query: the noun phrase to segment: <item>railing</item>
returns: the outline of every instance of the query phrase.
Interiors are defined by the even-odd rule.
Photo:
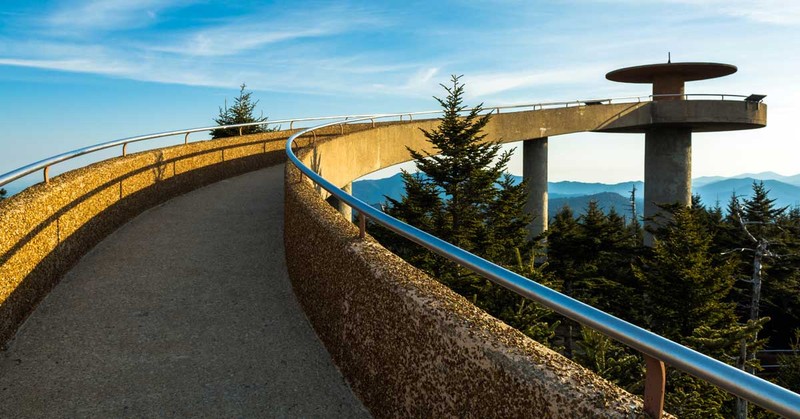
[[[288,124],[291,130],[295,122],[305,122],[331,120],[340,120],[332,125],[341,125],[357,119],[363,122],[370,120],[374,126],[375,119],[387,117],[398,117],[401,121],[406,117],[410,120],[418,116],[435,115],[441,112],[437,110],[385,115],[356,115],[301,118],[198,128],[164,132],[114,140],[70,151],[47,158],[0,175],[0,187],[20,178],[41,170],[43,171],[43,179],[45,183],[50,182],[49,170],[51,166],[81,156],[110,148],[122,146],[122,156],[127,155],[127,146],[132,143],[178,135],[184,135],[184,144],[188,144],[189,134],[199,132],[230,128],[239,128],[240,136],[244,127]],[[684,99],[690,99],[694,97],[718,97],[722,100],[733,98],[742,100],[748,96],[741,95],[718,94],[685,94],[681,95],[655,95],[569,101],[497,106],[483,108],[488,111],[498,113],[502,110],[538,110],[565,107],[618,103],[634,103],[650,101],[657,97],[674,97],[679,96]]]
[[[80,156],[122,145],[122,156],[127,155],[127,144],[171,136],[184,135],[184,144],[188,144],[189,134],[227,128],[242,128],[250,126],[288,124],[291,130],[296,122],[335,120],[330,122],[300,131],[289,138],[285,147],[288,157],[306,176],[336,197],[358,211],[361,235],[363,236],[367,218],[439,254],[468,268],[500,285],[512,290],[580,323],[599,331],[641,352],[647,363],[647,375],[645,393],[645,407],[659,413],[663,402],[663,362],[710,382],[735,395],[783,415],[800,417],[800,396],[787,390],[654,334],[534,282],[463,250],[389,216],[341,190],[302,164],[292,151],[292,144],[297,138],[320,128],[369,121],[374,125],[376,119],[397,118],[411,120],[415,117],[438,115],[441,111],[431,111],[375,115],[358,115],[292,119],[198,128],[165,132],[110,141],[56,155],[0,175],[0,187],[42,169],[45,183],[49,181],[49,170],[51,166]],[[536,110],[618,103],[634,103],[652,101],[654,95],[487,107],[486,111],[499,114],[501,110]],[[723,94],[692,94],[688,95],[661,95],[657,96],[679,96],[683,99],[717,97],[721,99],[745,100],[747,96]]]
[[[645,411],[656,417],[660,417],[663,409],[665,363],[673,367],[709,382],[732,394],[787,417],[800,417],[800,395],[655,334],[544,286],[479,257],[388,215],[343,191],[303,164],[292,150],[293,142],[299,137],[317,129],[336,125],[345,121],[339,121],[306,129],[291,136],[286,143],[286,151],[289,159],[305,176],[359,213],[360,237],[364,238],[366,221],[368,219],[444,257],[465,267],[495,283],[537,302],[560,314],[602,333],[642,353],[646,364],[644,400]],[[363,122],[377,119],[438,113],[442,111],[380,115],[351,119],[345,122]],[[513,105],[515,106],[485,108],[490,111],[513,108],[529,108],[533,105]],[[563,106],[574,102],[556,102],[534,106]],[[745,96],[723,95],[740,98]],[[579,101],[585,104],[592,101]]]
[[[0,187],[42,169],[44,182],[49,182],[49,170],[51,166],[77,157],[111,148],[122,146],[122,156],[127,155],[127,148],[128,144],[172,136],[184,135],[184,145],[189,143],[189,134],[220,129],[239,128],[239,135],[242,135],[242,128],[256,126],[280,125],[288,123],[292,129],[294,123],[330,120],[345,120],[357,117],[364,117],[368,115],[351,115],[349,116],[332,116],[279,120],[197,128],[163,132],[109,141],[59,154],[16,169],[0,175]]]

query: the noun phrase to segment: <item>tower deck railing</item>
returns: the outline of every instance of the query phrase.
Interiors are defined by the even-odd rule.
[[[169,137],[183,135],[185,144],[189,143],[189,135],[193,133],[212,131],[219,129],[229,129],[238,128],[240,136],[244,128],[256,126],[281,126],[289,123],[289,129],[293,129],[295,123],[303,123],[335,120],[336,122],[327,125],[340,125],[357,119],[362,122],[370,121],[374,123],[376,119],[391,117],[410,120],[416,117],[436,115],[441,111],[408,112],[391,114],[368,115],[326,116],[321,117],[297,118],[269,121],[204,127],[170,131],[125,138],[100,143],[55,155],[21,167],[0,175],[0,187],[13,181],[41,170],[44,182],[49,182],[50,176],[50,168],[54,165],[85,155],[116,147],[121,147],[121,155],[126,156],[128,144]],[[536,110],[555,108],[617,103],[644,102],[651,101],[655,98],[670,96],[679,96],[684,99],[717,97],[723,100],[743,100],[748,96],[727,94],[686,94],[682,95],[663,95],[631,96],[614,98],[594,99],[495,106],[484,108],[490,112]]]

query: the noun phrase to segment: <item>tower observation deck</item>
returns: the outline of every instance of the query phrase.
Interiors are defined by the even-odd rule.
[[[738,68],[729,64],[698,62],[673,63],[669,62],[616,69],[606,74],[608,80],[619,82],[652,84],[652,104],[629,116],[626,124],[615,124],[602,130],[606,132],[645,133],[644,180],[644,207],[645,225],[655,226],[662,213],[659,205],[676,203],[687,206],[691,205],[691,160],[692,132],[725,131],[758,128],[766,126],[766,113],[760,110],[762,96],[754,95],[742,102],[710,101],[688,101],[684,88],[686,82],[704,80],[726,76],[736,72]],[[649,233],[645,233],[645,244],[651,245],[653,239]],[[633,119],[639,119],[638,123],[631,123]]]

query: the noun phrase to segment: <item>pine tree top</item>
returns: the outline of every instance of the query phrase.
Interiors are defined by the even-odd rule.
[[[435,97],[444,110],[439,127],[431,131],[421,130],[435,148],[435,153],[422,153],[410,150],[418,169],[426,175],[435,184],[442,188],[447,195],[454,196],[459,193],[461,188],[469,183],[473,193],[485,194],[504,173],[511,153],[503,153],[496,162],[500,148],[498,143],[484,141],[487,136],[481,132],[491,118],[490,114],[480,115],[483,109],[481,104],[469,110],[463,102],[464,85],[460,83],[461,76],[452,76],[451,80],[452,86],[441,85],[448,93],[445,99]]]
[[[771,223],[778,219],[789,207],[776,208],[775,203],[776,199],[769,198],[769,194],[770,190],[766,189],[763,181],[756,182],[754,181],[752,186],[753,190],[753,195],[751,199],[744,199],[743,215],[748,222],[761,223]]]
[[[464,103],[464,86],[460,81],[461,76],[452,76],[450,85],[442,85],[447,94],[444,99],[436,98],[443,110],[438,127],[429,131],[421,130],[435,150],[426,152],[408,149],[419,170],[418,174],[403,173],[405,196],[399,200],[388,199],[387,213],[466,250],[501,264],[516,264],[514,248],[525,250],[529,247],[526,227],[531,217],[522,210],[527,198],[524,183],[517,185],[504,172],[512,152],[500,153],[500,144],[488,141],[482,130],[490,120],[491,115],[482,115],[482,104],[470,109]],[[418,266],[430,271],[442,281],[448,283],[444,277],[455,278],[457,283],[448,284],[459,290],[468,290],[472,288],[461,280],[468,274],[461,273],[460,268],[449,269],[425,256],[410,256],[419,261]],[[417,252],[398,245],[392,249],[406,255]]]
[[[240,91],[239,96],[234,98],[234,104],[228,108],[226,101],[223,107],[219,107],[219,116],[213,120],[221,126],[260,122],[266,122],[268,118],[263,116],[263,112],[259,117],[253,116],[259,100],[254,101],[251,99],[252,93],[245,90],[247,85],[243,82],[240,87]],[[221,138],[239,135],[240,131],[239,128],[228,128],[212,130],[212,138]],[[251,125],[253,126],[242,127],[241,132],[244,135],[270,131],[265,125]]]

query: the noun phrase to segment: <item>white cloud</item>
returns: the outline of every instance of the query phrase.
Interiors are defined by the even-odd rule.
[[[130,63],[119,64],[107,63],[99,63],[85,59],[65,59],[57,60],[35,59],[22,59],[0,58],[0,65],[35,68],[73,72],[89,73],[120,76],[127,75],[130,73]]]
[[[155,20],[160,10],[178,4],[185,4],[187,1],[165,0],[88,0],[76,2],[68,2],[44,18],[43,22],[56,32],[110,30],[145,26]]]
[[[0,58],[0,65],[33,68],[70,72],[96,74],[142,81],[216,87],[227,87],[234,86],[237,82],[230,78],[211,75],[204,71],[197,71],[186,65],[160,63],[156,66],[153,62],[143,61],[137,62],[125,59],[117,59],[98,56],[90,58],[40,59],[26,59]]]
[[[187,4],[192,0],[91,1],[61,5],[59,9],[43,18],[38,24],[20,25],[21,31],[5,34],[0,29],[0,66],[13,66],[102,75],[145,81],[191,85],[226,87],[236,86],[245,80],[252,89],[294,92],[340,93],[366,90],[371,79],[399,73],[417,64],[407,63],[398,64],[369,52],[361,52],[350,55],[327,51],[326,47],[337,34],[349,36],[362,30],[370,30],[391,24],[374,11],[342,5],[321,8],[311,15],[303,8],[275,11],[263,10],[247,17],[223,17],[195,22],[186,29],[174,29],[169,32],[144,30],[111,33],[118,29],[130,28],[144,20],[157,18],[158,11]],[[97,34],[108,29],[109,36]]]
[[[796,0],[760,0],[756,1],[750,0],[658,0],[670,3],[679,3],[699,7],[712,13],[716,13],[735,17],[739,17],[762,23],[786,25],[795,25],[800,24],[800,3]]]
[[[466,79],[471,96],[478,97],[486,96],[500,92],[516,89],[564,83],[574,83],[578,80],[584,80],[596,77],[597,73],[596,68],[586,68],[577,69],[557,69],[542,71],[534,71],[503,73],[487,73],[470,76]]]
[[[265,30],[263,25],[243,25],[235,24],[222,27],[200,31],[187,36],[183,39],[171,45],[160,45],[149,47],[150,50],[193,56],[223,56],[236,55],[242,52],[262,47],[274,43],[312,37],[317,37],[335,33],[344,29],[316,25],[309,28],[289,28],[274,30]]]
[[[371,12],[359,9],[346,10],[342,5],[317,9],[314,14],[303,11],[287,11],[271,14],[267,17],[262,15],[226,20],[221,24],[183,32],[165,34],[156,41],[139,47],[147,50],[188,56],[209,57],[235,56],[244,52],[256,50],[278,43],[306,40],[310,38],[320,38],[383,26],[387,23]],[[175,41],[164,43],[164,38]]]
[[[422,87],[427,87],[431,85],[433,79],[439,72],[439,68],[434,67],[422,69],[409,78],[404,87],[407,89],[412,90],[418,89]]]

